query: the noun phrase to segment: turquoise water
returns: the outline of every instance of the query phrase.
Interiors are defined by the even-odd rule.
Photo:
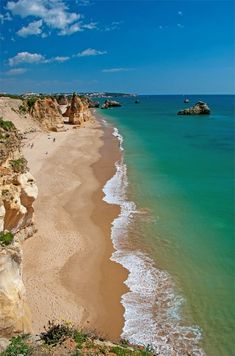
[[[176,116],[177,111],[185,106],[182,96],[141,96],[139,105],[134,103],[135,98],[120,98],[123,107],[101,112],[119,131],[123,138],[124,158],[128,168],[129,196],[136,204],[138,208],[147,209],[149,217],[138,222],[138,236],[159,269],[169,272],[175,282],[177,291],[185,300],[182,309],[181,318],[186,324],[199,326],[202,332],[202,346],[208,356],[230,356],[235,354],[234,336],[235,332],[235,252],[233,219],[234,215],[234,162],[235,96],[190,96],[190,105],[199,100],[206,101],[213,112],[210,116]]]

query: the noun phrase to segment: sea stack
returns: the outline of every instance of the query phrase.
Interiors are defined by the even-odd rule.
[[[121,105],[118,101],[106,100],[102,106],[100,107],[103,109],[107,109],[113,107],[121,107]]]
[[[199,101],[193,106],[192,107],[181,110],[176,114],[178,115],[209,115],[210,113],[210,109],[207,104],[201,101]]]
[[[72,97],[71,103],[67,108],[64,114],[63,113],[63,117],[68,117],[69,119],[69,123],[75,125],[80,125],[85,122],[91,119],[92,117],[91,113],[89,109],[89,104],[87,99],[83,97],[83,98],[78,96],[74,93]]]

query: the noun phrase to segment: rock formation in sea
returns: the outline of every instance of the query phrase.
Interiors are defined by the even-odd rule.
[[[31,236],[35,232],[34,221],[34,214],[33,203],[37,196],[38,190],[34,179],[28,170],[26,161],[21,152],[21,136],[11,121],[5,121],[0,118],[0,337],[9,337],[20,332],[26,332],[30,330],[30,323],[27,310],[24,286],[22,280],[22,248],[21,244],[23,240]]]
[[[201,101],[199,101],[193,106],[192,107],[181,110],[176,114],[178,115],[209,115],[210,113],[210,109],[207,104]]]
[[[88,102],[89,108],[99,108],[100,105],[99,101],[94,101],[90,99],[88,99]]]
[[[38,121],[43,129],[45,130],[52,131],[60,131],[60,130],[63,125],[63,118],[62,113],[60,109],[60,105],[58,104],[57,100],[51,97],[46,97],[48,98],[34,100],[35,101],[29,111],[32,117]]]
[[[67,108],[63,116],[69,118],[69,123],[72,124],[76,125],[80,125],[85,122],[92,119],[92,117],[91,113],[89,109],[89,103],[87,99],[78,96],[74,93],[72,97],[71,104],[67,106]]]
[[[100,107],[103,109],[107,109],[113,107],[121,107],[121,104],[119,102],[111,100],[106,100],[102,106]]]

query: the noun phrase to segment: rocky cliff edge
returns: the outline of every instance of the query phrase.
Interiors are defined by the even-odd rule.
[[[21,242],[33,234],[35,229],[33,217],[34,215],[33,203],[37,196],[38,190],[34,179],[27,168],[27,162],[22,155],[21,150],[21,136],[11,121],[5,121],[0,118],[0,337],[10,337],[16,333],[29,331],[30,325],[25,299],[25,292],[22,280],[22,249]]]

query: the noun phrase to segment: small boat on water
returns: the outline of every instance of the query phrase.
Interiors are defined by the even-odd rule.
[[[184,103],[189,103],[189,99],[187,98],[185,98],[184,101]]]
[[[135,100],[135,104],[141,103],[140,102],[140,100]]]

